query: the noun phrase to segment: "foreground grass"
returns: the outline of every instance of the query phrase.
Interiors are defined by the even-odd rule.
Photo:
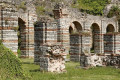
[[[67,73],[57,74],[57,73],[41,72],[40,73],[40,69],[39,65],[37,65],[33,64],[33,60],[31,59],[22,59],[23,64],[22,66],[26,73],[28,73],[29,76],[31,80],[120,80],[120,69],[116,69],[111,67],[102,67],[92,68],[88,70],[85,70],[78,67],[79,65],[79,63],[70,62],[66,63],[66,65]]]

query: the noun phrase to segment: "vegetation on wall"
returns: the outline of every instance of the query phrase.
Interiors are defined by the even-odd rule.
[[[25,1],[23,1],[18,5],[18,9],[23,9],[25,11],[27,9],[25,3]]]
[[[77,1],[73,6],[73,7],[78,8],[83,12],[85,12],[89,14],[98,15],[103,15],[103,11],[106,5],[109,4],[109,0],[77,0]]]
[[[112,16],[117,16],[117,18],[120,18],[120,8],[117,6],[113,6],[110,10],[107,16],[109,18],[114,17]]]
[[[45,10],[44,6],[36,6],[36,12],[38,16],[43,15],[44,15]]]

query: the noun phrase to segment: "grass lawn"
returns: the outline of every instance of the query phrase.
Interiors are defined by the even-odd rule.
[[[79,68],[77,68],[79,65],[79,63],[69,62],[66,63],[66,67],[67,73],[58,74],[58,73],[41,72],[40,73],[40,69],[39,65],[35,65],[33,62],[33,59],[21,59],[23,64],[22,66],[25,72],[30,78],[32,80],[120,80],[120,69],[116,69],[111,67],[102,67],[92,68],[87,70]]]

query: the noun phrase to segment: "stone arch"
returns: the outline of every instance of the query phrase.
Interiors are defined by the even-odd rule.
[[[111,54],[115,53],[114,50],[115,46],[114,45],[115,37],[114,36],[115,28],[112,24],[108,24],[106,28],[106,34],[104,34],[104,43],[105,41],[104,46],[104,53],[107,54]]]
[[[82,52],[82,36],[81,31],[82,33],[82,27],[80,23],[76,21],[72,22],[72,23],[69,27],[69,36],[70,50],[70,60],[73,61],[79,61],[80,59],[80,55]]]
[[[100,28],[98,24],[97,23],[93,23],[91,26],[91,31],[92,35],[91,38],[92,36],[92,40],[91,43],[92,41],[91,49],[91,53],[100,53]]]
[[[73,23],[75,26],[76,31],[80,33],[82,31],[82,27],[80,23],[78,21],[74,21]]]
[[[115,32],[115,29],[113,25],[112,24],[108,24],[107,28],[106,29],[106,33],[113,32]]]

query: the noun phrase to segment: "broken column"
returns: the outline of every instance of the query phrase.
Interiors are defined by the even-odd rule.
[[[90,67],[103,66],[102,63],[102,58],[99,56],[95,54],[96,55],[81,55],[80,60],[80,66],[83,67],[88,67],[89,68]]]
[[[64,54],[65,50],[62,46],[56,45],[44,45],[41,47],[40,48],[42,51],[43,52],[41,57],[39,58],[40,60],[40,68],[42,71],[55,72],[62,73],[60,72],[65,72],[65,61],[64,56],[66,56],[65,52]]]

